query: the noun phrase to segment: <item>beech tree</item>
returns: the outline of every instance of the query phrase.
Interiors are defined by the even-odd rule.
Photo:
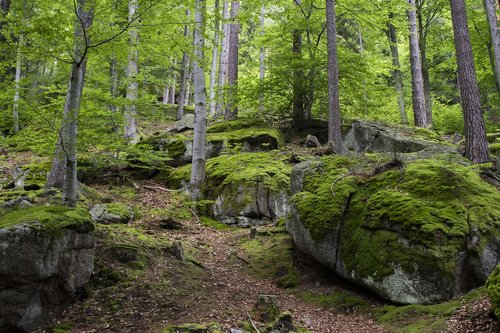
[[[497,89],[500,95],[500,34],[499,30],[497,17],[495,0],[483,0],[490,33],[491,46],[492,48],[494,59],[494,72],[496,81]]]
[[[188,99],[187,97],[188,93],[189,75],[190,65],[190,61],[187,50],[183,50],[180,73],[180,84],[179,89],[178,108],[176,118],[178,121],[184,117],[184,109]],[[188,24],[185,24],[184,29],[184,38],[187,39],[189,35],[189,28]],[[186,19],[189,20],[190,14],[190,10],[186,8]]]
[[[224,118],[226,120],[235,119],[238,114],[238,107],[237,103],[238,89],[239,43],[239,39],[240,25],[237,17],[240,6],[240,1],[232,1],[231,6],[231,17],[232,21],[229,28],[229,43],[228,66],[228,76],[227,103]]]
[[[216,114],[216,91],[217,69],[217,65],[219,45],[219,39],[220,35],[219,31],[220,21],[220,10],[219,6],[220,0],[215,0],[215,5],[214,9],[215,13],[214,34],[214,38],[212,52],[212,60],[210,74],[210,87],[209,85],[210,97],[209,96],[210,105],[209,112],[212,117]]]
[[[338,80],[339,82],[336,35],[335,0],[326,0],[327,41],[328,63],[328,103],[329,109],[328,138],[328,142],[330,146],[336,153],[343,153],[342,144],[340,114],[339,87]]]
[[[464,0],[450,0],[451,13],[454,35],[456,53],[458,72],[458,78],[464,119],[465,137],[465,153],[466,157],[475,163],[483,163],[489,161],[488,145],[484,120],[481,109],[479,89],[477,83],[475,67],[467,21],[467,14]]]
[[[196,26],[194,30],[194,54],[193,65],[194,87],[195,115],[194,130],[193,147],[192,164],[190,184],[190,196],[192,200],[198,200],[202,198],[202,188],[205,178],[206,144],[207,121],[206,112],[206,94],[205,79],[203,67],[204,59],[204,28],[206,4],[204,0],[196,0],[195,18]]]
[[[415,0],[408,0],[411,7],[407,10],[408,15],[409,29],[411,72],[412,82],[412,97],[414,116],[415,126],[423,127],[427,127],[425,104],[424,86],[423,83],[422,68],[420,51],[418,34],[416,13]]]

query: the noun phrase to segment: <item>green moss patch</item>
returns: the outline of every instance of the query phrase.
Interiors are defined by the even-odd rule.
[[[306,292],[301,295],[303,299],[309,302],[320,306],[326,309],[337,311],[344,311],[348,310],[355,309],[359,310],[367,308],[370,304],[369,302],[354,294],[347,291],[339,290],[329,294],[319,294],[311,292]]]
[[[196,324],[171,325],[166,327],[161,333],[220,333],[222,332],[217,323],[211,323],[206,325]]]
[[[285,288],[294,288],[300,284],[300,280],[298,275],[293,266],[292,257],[293,242],[287,234],[283,233],[269,233],[268,236],[261,236],[251,240],[244,240],[240,245],[241,249],[245,252],[250,259],[250,271],[254,274],[260,277],[275,280],[278,286]]]
[[[488,295],[492,304],[493,312],[496,318],[500,320],[500,264],[496,266],[496,267],[489,277],[486,284]]]
[[[28,208],[12,211],[0,216],[0,228],[7,228],[22,224],[28,224],[33,228],[45,232],[56,232],[65,229],[72,229],[78,231],[89,231],[93,229],[89,213],[85,209],[79,208],[72,209],[64,206],[37,206]]]
[[[241,129],[252,127],[266,127],[266,124],[261,120],[257,118],[248,118],[242,117],[244,118],[240,118],[233,120],[229,120],[216,123],[211,126],[207,129],[207,133],[212,133],[229,132]]]

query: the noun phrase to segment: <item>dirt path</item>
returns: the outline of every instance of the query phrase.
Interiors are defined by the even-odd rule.
[[[176,238],[203,250],[198,252],[197,258],[208,271],[207,289],[211,291],[212,299],[200,299],[195,306],[208,310],[201,314],[199,310],[179,318],[179,322],[205,322],[213,320],[224,324],[226,329],[237,327],[238,321],[245,321],[259,295],[264,294],[278,296],[284,310],[291,312],[295,321],[315,333],[352,332],[384,332],[384,330],[369,319],[358,315],[350,314],[335,314],[304,301],[284,289],[277,287],[273,281],[258,279],[249,274],[244,259],[234,260],[238,240],[247,235],[248,231],[231,232],[215,230],[201,226],[196,220],[192,218],[182,230],[176,234]]]

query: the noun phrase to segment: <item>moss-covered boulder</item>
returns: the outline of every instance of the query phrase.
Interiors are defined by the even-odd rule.
[[[0,216],[0,332],[32,332],[64,310],[89,280],[93,270],[93,260],[94,249],[93,226],[89,214],[83,209],[72,209],[56,206],[41,206],[11,211]]]
[[[221,333],[221,331],[218,324],[214,323],[212,324],[204,325],[198,324],[194,324],[172,325],[168,326],[161,332],[164,333]]]
[[[351,127],[345,136],[343,141],[346,148],[361,153],[383,152],[398,153],[413,153],[418,152],[424,155],[439,153],[458,154],[457,149],[443,141],[436,133],[426,129],[421,128],[400,126],[392,124],[392,125],[378,122],[357,120],[352,122]]]
[[[292,167],[285,162],[287,156],[278,152],[269,153],[242,153],[234,155],[224,155],[208,160],[206,166],[206,179],[203,191],[206,199],[214,201],[211,211],[216,220],[230,225],[245,227],[252,225],[260,225],[274,221],[286,215],[288,208],[289,177]],[[178,188],[188,182],[191,170],[190,164],[174,171],[171,175],[171,185]]]
[[[297,165],[292,172],[292,205],[287,227],[299,247],[342,276],[373,290],[381,296],[398,303],[432,303],[442,301],[461,294],[484,283],[500,258],[500,195],[497,189],[484,182],[475,170],[455,163],[432,160],[419,160],[407,164],[393,163],[383,168],[371,168],[372,172],[359,160],[340,157],[327,157]]]
[[[496,266],[496,267],[489,277],[486,284],[487,289],[490,299],[492,306],[493,312],[496,318],[500,320],[500,264]]]
[[[126,224],[134,220],[134,212],[132,208],[121,203],[112,203],[108,204],[99,204],[95,206],[90,210],[90,214],[94,222],[104,224]]]

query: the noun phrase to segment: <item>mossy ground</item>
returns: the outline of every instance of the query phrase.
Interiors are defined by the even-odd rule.
[[[496,266],[496,267],[488,279],[486,285],[488,294],[490,298],[492,305],[494,314],[496,318],[500,320],[500,264]]]

